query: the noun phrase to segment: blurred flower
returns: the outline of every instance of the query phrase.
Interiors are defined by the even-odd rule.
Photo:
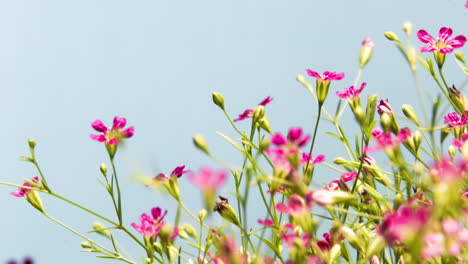
[[[301,162],[305,164],[307,164],[308,161],[309,163],[309,165],[314,165],[318,163],[322,163],[325,162],[325,156],[323,155],[319,155],[316,157],[314,158],[311,154],[309,157],[309,154],[304,152],[301,155]]]
[[[444,235],[440,233],[429,233],[423,236],[423,245],[424,245],[421,253],[423,259],[428,260],[433,258],[438,257],[443,255],[445,251],[444,242]]]
[[[323,239],[316,242],[317,246],[324,252],[326,252],[330,250],[333,245],[332,242],[331,235],[328,233],[324,233],[323,235]]]
[[[274,224],[273,220],[269,219],[261,220],[263,219],[258,219],[258,221],[257,221],[260,225],[267,226],[273,226]]]
[[[24,186],[23,187],[19,187],[15,192],[11,192],[11,196],[12,195],[16,197],[23,197],[29,194],[29,193],[34,190],[30,188],[34,187],[28,182],[24,182],[22,186]],[[39,183],[39,178],[40,177],[36,176],[32,178],[31,182],[35,183]],[[28,187],[26,188],[22,188],[24,187]]]
[[[279,203],[275,207],[277,211],[293,216],[300,216],[307,215],[310,211],[313,205],[311,195],[306,195],[305,201],[303,198],[296,194],[292,194],[289,198],[287,204]]]
[[[373,138],[375,141],[377,145],[373,147],[367,147],[365,151],[368,152],[373,152],[381,150],[391,150],[398,146],[400,144],[404,142],[411,136],[411,132],[408,128],[404,128],[400,130],[400,132],[395,136],[397,137],[392,137],[392,135],[390,131],[384,133],[384,132],[377,128],[375,128],[372,133],[373,134]]]
[[[238,116],[239,117],[233,120],[235,122],[243,120],[247,118],[249,118],[253,116],[253,114],[254,110],[250,109],[248,109],[246,110]],[[272,97],[268,96],[259,103],[258,106],[265,106],[270,103],[273,99]]]
[[[455,161],[449,158],[443,158],[435,163],[435,164],[431,166],[430,170],[430,174],[436,182],[461,182],[467,177],[468,173],[468,165],[467,161],[463,160]]]
[[[422,43],[428,44],[428,46],[420,48],[420,52],[432,52],[437,51],[443,54],[451,53],[454,49],[463,47],[467,40],[465,36],[461,35],[454,37],[456,38],[449,39],[453,33],[452,28],[442,27],[439,31],[439,36],[436,40],[424,30],[420,30],[417,32],[417,36]]]
[[[277,146],[277,148],[269,148],[269,152],[275,152],[278,154],[293,155],[297,153],[300,147],[306,145],[310,138],[310,135],[303,135],[303,130],[299,127],[291,127],[286,138],[281,133],[277,133],[272,136],[270,140],[273,144]]]
[[[158,182],[164,182],[170,179],[171,178],[179,178],[184,174],[189,172],[188,170],[184,171],[185,165],[183,165],[175,168],[171,173],[169,177],[162,173],[160,173],[154,177],[153,176],[153,181]]]
[[[202,167],[197,174],[192,172],[188,174],[188,179],[196,186],[204,191],[211,190],[215,190],[222,186],[225,182],[227,178],[227,171],[223,169],[216,171],[209,167]]]
[[[91,134],[90,137],[94,140],[101,142],[105,142],[109,145],[116,145],[120,143],[123,139],[128,138],[133,136],[135,130],[133,126],[123,129],[126,124],[126,119],[122,117],[115,116],[113,121],[113,125],[111,129],[104,125],[104,123],[100,120],[96,120],[90,125],[96,130],[102,134]]]
[[[458,115],[458,113],[454,112],[448,114],[444,117],[445,123],[453,127],[462,127],[468,124],[468,120],[464,115],[462,116]]]
[[[144,213],[140,216],[139,221],[140,219],[140,226],[135,223],[131,223],[132,228],[133,227],[141,234],[146,238],[156,237],[159,233],[163,227],[165,223],[164,218],[167,213],[166,209],[163,213],[161,207],[155,207],[151,209],[151,215]]]
[[[468,140],[468,133],[463,133],[460,137],[460,139],[454,138],[452,141],[452,145],[459,149],[461,149],[466,141]]]
[[[344,90],[343,92],[337,91],[336,90],[336,94],[339,98],[343,99],[352,100],[356,99],[365,87],[366,85],[365,81],[364,83],[362,83],[359,89],[355,89],[354,85],[350,87],[345,89]]]

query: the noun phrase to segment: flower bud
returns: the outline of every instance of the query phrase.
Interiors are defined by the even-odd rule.
[[[36,142],[32,139],[28,139],[28,144],[30,149],[33,150],[35,148],[36,144]]]
[[[460,51],[456,51],[455,53],[455,57],[460,61],[464,63],[465,63],[465,61],[464,54]]]
[[[455,146],[451,145],[448,148],[448,152],[450,157],[452,158],[450,159],[454,159],[455,156],[457,152],[457,148]]]
[[[93,228],[95,232],[104,236],[108,238],[111,238],[111,234],[108,230],[104,229],[107,228],[101,223],[96,221],[96,222],[93,223]]]
[[[349,164],[349,161],[345,160],[344,158],[338,157],[334,159],[333,162],[338,165],[342,165]]]
[[[407,21],[403,23],[403,29],[404,31],[407,35],[409,38],[411,35],[413,26],[411,22],[409,21]]]
[[[183,226],[182,224],[181,230],[183,231],[193,238],[197,238],[197,234],[195,229],[192,225],[188,224],[184,224]]]
[[[273,134],[273,131],[272,130],[269,122],[267,116],[263,116],[263,118],[261,118],[258,122],[259,126],[270,134]]]
[[[406,54],[408,62],[410,65],[412,71],[414,71],[416,70],[417,54],[418,56],[416,49],[413,47],[409,47],[407,50],[407,54]]]
[[[101,163],[100,168],[101,173],[105,176],[107,175],[107,169],[108,169],[106,164],[105,163]]]
[[[40,211],[40,212],[45,213],[45,212],[42,201],[40,197],[38,192],[34,190],[32,190],[27,194],[25,195],[25,199],[35,208]]]
[[[367,38],[363,40],[359,57],[360,67],[361,69],[364,68],[371,58],[373,51],[374,43],[372,39],[371,38]]]
[[[265,114],[265,107],[262,105],[258,105],[254,110],[252,118],[254,124],[258,122],[259,122],[259,120],[263,118]]]
[[[391,116],[387,113],[383,113],[381,116],[380,120],[382,127],[385,133],[386,132],[391,130],[392,123],[392,119]]]
[[[87,241],[82,241],[81,243],[81,247],[85,249],[89,249],[93,248],[91,244]]]
[[[411,135],[412,139],[415,149],[416,153],[418,151],[421,144],[422,138],[421,132],[420,131],[416,131]]]
[[[336,261],[341,254],[341,248],[340,244],[334,244],[330,250],[329,261],[326,263],[336,263]]]
[[[388,40],[393,41],[401,42],[394,32],[385,32],[384,35]]]
[[[235,225],[241,227],[240,222],[234,210],[230,205],[227,198],[220,196],[219,197],[221,201],[217,202],[213,210],[219,213],[223,219],[224,218],[227,221]]]
[[[193,142],[196,147],[203,152],[209,155],[210,153],[208,148],[207,143],[204,137],[198,134],[193,136]]]
[[[305,85],[306,83],[306,81],[303,75],[299,74],[296,75],[296,80],[302,84]]]
[[[223,110],[224,110],[224,98],[222,94],[221,96],[221,94],[217,92],[213,92],[212,95],[212,99],[214,103],[215,104]]]
[[[206,218],[207,214],[207,210],[205,209],[203,209],[199,211],[199,218],[200,222],[203,222]]]
[[[402,107],[402,110],[405,116],[412,121],[417,125],[419,126],[420,123],[414,110],[412,106],[408,104],[404,104]]]

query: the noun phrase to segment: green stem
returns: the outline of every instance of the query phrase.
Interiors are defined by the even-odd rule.
[[[312,155],[313,148],[314,146],[317,133],[320,119],[322,110],[322,105],[320,104],[319,103],[318,114],[316,121],[313,135],[312,140],[311,146],[309,152],[309,159],[311,159]],[[311,163],[311,160],[309,160],[306,165],[305,169],[303,170],[306,172],[308,168],[310,163]],[[311,174],[311,182],[312,180],[313,174],[312,176]]]

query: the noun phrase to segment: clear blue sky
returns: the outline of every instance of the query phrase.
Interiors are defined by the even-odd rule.
[[[205,134],[216,156],[231,163],[238,162],[240,156],[215,134],[216,130],[234,136],[223,116],[211,102],[211,91],[224,93],[227,109],[233,116],[254,105],[268,95],[276,98],[267,108],[274,131],[285,131],[292,126],[302,126],[311,133],[316,107],[307,91],[295,81],[295,76],[306,68],[344,72],[347,78],[331,86],[331,92],[352,85],[357,69],[357,60],[361,39],[372,37],[376,44],[374,57],[361,78],[369,83],[364,94],[377,93],[391,102],[397,110],[403,103],[416,103],[414,86],[407,66],[395,47],[383,37],[383,32],[391,30],[403,37],[401,23],[413,20],[415,31],[423,28],[434,35],[442,26],[453,27],[455,34],[468,34],[468,10],[463,8],[463,0],[323,1],[238,0],[160,1],[85,0],[77,1],[49,0],[35,1],[17,0],[0,2],[0,112],[2,119],[0,158],[0,180],[21,183],[23,178],[31,178],[37,174],[32,166],[18,161],[18,157],[28,153],[27,138],[35,138],[38,158],[51,186],[62,194],[105,214],[112,215],[110,203],[97,181],[99,164],[107,159],[103,146],[89,139],[90,123],[98,118],[109,124],[115,114],[123,116],[136,128],[136,134],[117,158],[123,189],[125,213],[124,220],[128,225],[153,206],[173,208],[175,204],[131,181],[130,175],[140,172],[154,174],[171,171],[176,165],[185,164],[191,171],[211,162],[192,146],[191,136],[196,133]],[[0,186],[0,264],[8,259],[31,255],[41,264],[67,263],[72,264],[106,263],[90,254],[79,252],[81,240],[44,218],[24,201],[11,196],[12,188]],[[48,212],[81,231],[86,231],[94,219],[59,201],[42,197]],[[330,147],[331,137],[324,135],[323,130],[315,149],[329,157],[344,155],[339,148]],[[197,211],[200,207],[198,192],[186,180],[182,180],[183,195],[192,201],[189,206]],[[460,72],[453,66],[453,71],[447,75],[458,85],[463,80]],[[436,95],[437,89],[429,83],[426,88]],[[142,253],[130,245],[129,252]],[[337,175],[323,175],[325,181]],[[428,77],[421,70],[421,78]]]

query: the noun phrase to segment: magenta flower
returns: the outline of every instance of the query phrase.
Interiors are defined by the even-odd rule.
[[[411,131],[407,128],[402,128],[396,136],[397,137],[393,137],[390,131],[384,133],[384,132],[377,128],[375,128],[372,133],[373,134],[373,138],[375,141],[377,145],[373,147],[368,147],[364,150],[367,152],[373,152],[381,150],[385,150],[385,151],[394,149],[396,147],[407,140],[411,135]]]
[[[321,163],[325,162],[325,156],[323,155],[318,155],[317,157],[313,157],[311,154],[309,157],[309,154],[304,152],[301,155],[301,163],[307,164],[309,161],[309,165],[314,165],[318,163]]]
[[[459,149],[461,149],[465,143],[468,139],[468,133],[463,133],[460,137],[460,139],[454,138],[452,141],[452,145],[458,148]]]
[[[436,182],[462,182],[468,175],[468,163],[463,160],[457,162],[449,158],[445,158],[438,161],[433,165],[431,166],[430,173],[433,178]]]
[[[144,213],[139,218],[141,224],[139,226],[135,223],[131,223],[132,228],[133,227],[141,234],[146,238],[150,238],[155,237],[158,235],[165,223],[164,218],[167,213],[166,209],[163,213],[161,207],[155,207],[151,209],[151,215]]]
[[[430,216],[430,211],[425,208],[408,208],[404,207],[399,209],[395,212],[385,215],[383,222],[377,227],[377,231],[385,240],[390,246],[397,246],[401,242],[409,241],[421,230],[425,227],[429,220]]]
[[[453,127],[462,127],[468,124],[468,120],[464,115],[462,116],[458,115],[458,113],[454,112],[447,114],[444,118],[446,124],[448,124]]]
[[[365,81],[364,83],[362,83],[359,89],[355,89],[354,85],[350,87],[345,89],[343,92],[337,91],[336,94],[339,98],[343,99],[352,100],[356,99],[365,87],[366,85]]]
[[[239,117],[233,120],[235,122],[243,120],[247,118],[251,118],[253,115],[253,111],[255,110],[249,109],[246,110],[238,116]],[[268,96],[259,103],[258,106],[265,106],[270,103],[273,99],[272,97]]]
[[[188,171],[184,171],[185,165],[183,165],[175,168],[171,173],[169,177],[162,173],[160,173],[154,177],[153,178],[154,181],[159,182],[164,182],[170,179],[171,178],[179,178],[184,174],[190,171],[186,170]]]
[[[198,173],[190,173],[187,178],[196,186],[204,191],[212,191],[217,189],[223,185],[226,182],[228,174],[226,170],[222,169],[216,171],[209,167],[202,167]]]
[[[303,135],[303,130],[299,127],[292,127],[289,131],[287,137],[284,137],[281,133],[277,133],[273,135],[270,141],[286,154],[293,154],[297,153],[298,149],[306,145],[310,138],[310,135]]]
[[[344,180],[342,181],[347,182],[354,180],[357,176],[358,173],[353,171],[351,172],[347,172],[343,173],[340,177],[340,180]]]
[[[125,118],[117,116],[115,116],[113,121],[113,125],[111,129],[104,125],[104,123],[100,120],[96,120],[90,125],[96,130],[102,134],[91,134],[90,137],[94,140],[101,142],[105,142],[109,145],[116,145],[120,143],[123,139],[133,137],[135,130],[133,126],[123,129],[127,122]]]
[[[319,81],[325,82],[329,82],[333,80],[340,80],[344,78],[344,73],[340,73],[325,71],[322,76],[318,73],[309,69],[306,69],[307,74],[312,77],[314,77]]]
[[[305,199],[296,194],[292,194],[289,198],[288,201],[287,205],[286,205],[282,203],[278,203],[275,207],[277,211],[293,216],[301,216],[305,215],[309,213],[313,205],[312,199],[310,195],[306,195]]]
[[[467,1],[464,6],[466,6],[464,7],[468,9],[468,1]]]
[[[319,241],[316,242],[317,246],[319,247],[322,252],[326,252],[330,251],[330,250],[333,245],[331,237],[332,236],[328,233],[324,233],[323,235],[323,239]]]
[[[420,52],[432,52],[437,51],[443,54],[451,53],[454,49],[463,47],[467,40],[465,36],[459,35],[454,38],[450,39],[453,33],[452,28],[442,27],[439,32],[439,36],[436,40],[424,30],[420,30],[417,32],[417,36],[422,43],[428,44],[428,46],[420,48]]]
[[[258,219],[258,221],[257,221],[260,225],[267,226],[274,226],[274,224],[273,220],[269,219],[261,220],[263,219]]]
[[[377,110],[380,116],[381,115],[384,113],[392,114],[393,112],[391,105],[388,103],[388,99],[383,99],[385,100],[380,100],[378,107],[377,105]]]
[[[28,182],[24,182],[22,186],[24,187],[19,187],[15,192],[11,192],[11,196],[12,195],[16,197],[23,197],[30,193],[33,190],[29,188],[32,188],[33,186]],[[34,183],[39,183],[39,178],[38,176],[34,176],[31,181]],[[22,188],[25,187],[27,188]]]

